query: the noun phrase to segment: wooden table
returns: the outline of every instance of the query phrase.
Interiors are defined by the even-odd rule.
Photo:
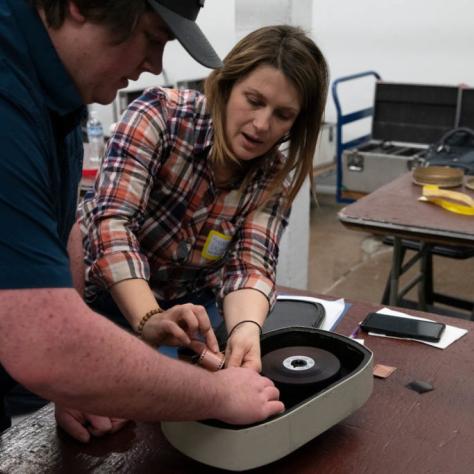
[[[474,249],[474,217],[452,213],[430,203],[418,201],[422,188],[412,182],[411,173],[407,173],[342,209],[338,215],[341,222],[347,228],[381,235],[394,237],[394,248],[389,285],[382,301],[388,304],[401,306],[405,303],[402,297],[416,284],[420,284],[418,293],[419,309],[435,311],[435,306],[430,306],[438,296],[440,302],[472,311],[472,315],[474,320],[474,303],[445,295],[438,295],[433,292],[431,256],[436,245],[450,246],[453,251],[460,247],[466,248],[464,254],[474,254],[469,248]],[[400,276],[420,260],[420,274],[400,291]],[[417,247],[419,251],[408,263],[404,265],[405,248],[403,239],[421,242]],[[473,196],[474,192],[463,186],[455,189]]]
[[[413,239],[417,239],[433,243],[474,247],[474,217],[461,215],[450,212],[430,203],[417,201],[421,194],[421,187],[412,183],[411,173],[407,173],[342,209],[337,216],[346,227],[358,230],[362,230],[383,235],[391,235]],[[474,197],[474,192],[465,187],[460,187],[452,190],[464,192]]]
[[[283,459],[251,472],[274,474],[307,474],[320,473],[343,474],[366,473],[410,474],[431,473],[467,474],[473,472],[474,458],[474,349],[474,323],[460,320],[455,325],[469,329],[469,333],[445,350],[437,349],[420,343],[372,337],[362,333],[366,344],[375,353],[375,362],[398,367],[388,379],[376,379],[372,396],[362,408],[343,421]],[[82,445],[57,431],[49,405],[4,433],[0,438],[0,472],[9,474],[48,473],[116,473],[210,473],[222,471],[202,465],[186,457],[173,448],[165,439],[158,424],[132,423],[116,434]],[[374,305],[354,303],[337,329],[342,334],[349,335],[367,312],[379,309]],[[430,382],[435,390],[421,395],[405,386],[415,379]],[[453,324],[452,320],[438,316],[428,315],[433,319]]]

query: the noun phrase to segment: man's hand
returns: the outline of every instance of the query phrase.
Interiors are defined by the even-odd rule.
[[[74,409],[65,408],[55,404],[55,416],[57,424],[73,438],[85,444],[90,441],[91,436],[100,437],[110,433],[114,433],[122,428],[128,421],[122,419],[105,417],[84,413]]]
[[[177,305],[163,312],[152,316],[146,323],[143,329],[143,339],[150,344],[155,345],[186,346],[190,344],[192,339],[196,339],[198,335],[202,335],[208,347],[215,352],[219,351],[218,343],[205,308],[202,306],[188,303],[183,305]]]
[[[283,412],[285,408],[283,403],[278,400],[279,396],[279,392],[270,379],[260,376],[255,370],[246,368],[228,368],[216,372],[212,375],[219,378],[218,385],[218,399],[215,404],[217,413],[215,418],[231,424],[241,425],[254,423]]]
[[[258,325],[248,322],[244,322],[235,328],[227,342],[226,349],[226,367],[247,367],[260,372],[262,367],[261,364],[260,339],[260,330]]]

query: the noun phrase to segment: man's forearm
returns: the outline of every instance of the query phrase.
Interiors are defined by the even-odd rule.
[[[24,290],[2,291],[2,305],[0,317],[0,358],[6,369],[20,382],[41,395],[64,405],[97,414],[115,416],[139,420],[196,419],[212,416],[218,388],[212,375],[204,370],[164,357],[142,342],[91,311],[82,302],[73,289],[41,289],[37,290]]]

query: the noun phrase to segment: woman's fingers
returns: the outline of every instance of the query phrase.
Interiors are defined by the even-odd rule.
[[[203,336],[209,349],[217,353],[219,350],[218,342],[211,325],[207,312],[203,306],[190,304],[176,306],[171,309],[174,311],[173,319],[180,327],[184,327],[191,339],[195,334],[199,334]]]
[[[254,325],[243,325],[236,330],[227,342],[226,357],[226,367],[245,367],[250,368],[259,372],[261,371],[260,340],[259,332],[255,330]]]
[[[143,338],[152,344],[156,344],[181,345],[186,346],[199,334],[203,337],[209,349],[214,352],[219,352],[218,342],[211,325],[206,311],[203,306],[191,304],[177,305],[151,318],[143,330]]]
[[[211,328],[207,333],[203,334],[207,345],[210,349],[211,351],[215,352],[219,352],[219,345],[213,329]]]
[[[186,331],[173,321],[165,320],[160,323],[159,330],[163,335],[160,339],[164,340],[164,341],[171,345],[182,345],[186,346],[190,343],[191,339]]]
[[[202,341],[196,340],[191,340],[190,344],[188,346],[191,350],[197,354],[201,354],[206,348],[206,346]]]
[[[202,336],[204,336],[206,343],[210,350],[214,352],[219,352],[219,346],[206,309],[202,306],[198,305],[194,305],[194,312],[197,318],[199,327],[199,331]]]
[[[218,343],[208,316],[207,312],[203,306],[189,304],[191,305],[186,305],[186,320],[189,330],[188,334],[192,337],[196,333],[201,334],[204,338],[208,347],[214,352],[218,352],[219,348]]]
[[[185,329],[188,334],[192,335],[198,332],[200,328],[199,321],[194,308],[195,305],[189,304],[181,305],[171,308],[173,321],[175,322]]]
[[[240,345],[231,345],[226,351],[226,367],[241,367],[244,357],[245,352],[243,347]]]

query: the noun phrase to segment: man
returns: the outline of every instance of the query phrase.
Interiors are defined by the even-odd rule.
[[[80,241],[73,227],[77,189],[82,163],[82,147],[79,124],[87,102],[107,103],[113,100],[117,90],[146,72],[161,73],[163,50],[167,41],[176,37],[193,57],[207,67],[219,67],[219,59],[195,23],[202,0],[0,0],[0,175],[0,361],[3,366],[3,394],[15,380],[39,395],[71,410],[60,409],[59,422],[76,438],[87,441],[91,434],[99,435],[116,427],[112,417],[151,421],[214,418],[233,423],[252,423],[282,411],[283,405],[272,382],[249,369],[229,369],[213,373],[167,358],[89,309],[72,285],[82,279]],[[206,317],[198,306],[191,311],[196,321],[192,327],[204,334],[209,345],[215,347],[215,339]],[[98,421],[84,412],[102,415]]]

